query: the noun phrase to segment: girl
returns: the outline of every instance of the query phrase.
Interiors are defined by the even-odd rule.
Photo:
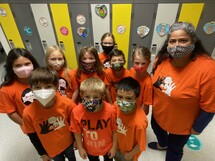
[[[117,83],[123,78],[130,76],[130,73],[128,69],[126,69],[123,67],[125,63],[126,63],[124,54],[121,50],[115,49],[110,53],[110,62],[111,68],[106,69],[105,71],[108,83],[111,85],[109,86],[111,95],[112,102],[115,102],[116,100],[116,83]]]
[[[114,35],[111,33],[105,33],[101,38],[101,47],[102,45],[103,53],[102,51],[99,55],[99,58],[101,62],[104,66],[104,68],[110,68],[110,55],[109,55],[112,50],[113,50],[116,43],[115,40]]]
[[[106,76],[104,72],[103,73],[103,68],[98,56],[98,52],[97,51],[94,47],[90,46],[85,46],[80,50],[78,63],[78,67],[75,72],[76,80],[77,80],[79,87],[81,83],[82,82],[86,79],[91,77],[95,77],[99,78],[105,83],[106,87],[110,86],[109,85],[106,79]],[[106,90],[106,98],[109,103],[112,103],[111,100],[109,89],[107,87]]]
[[[130,69],[130,73],[131,77],[132,77],[138,81],[141,87],[140,95],[138,98],[137,102],[138,106],[143,107],[144,110],[146,114],[147,115],[149,111],[149,105],[152,105],[152,85],[151,78],[148,72],[147,73],[147,69],[150,63],[151,53],[148,48],[142,47],[137,47],[133,49],[132,60],[133,67]]]
[[[39,67],[39,65],[35,59],[31,54],[30,52],[25,49],[19,48],[13,48],[8,54],[5,65],[4,64],[5,71],[5,75],[3,81],[3,82],[0,86],[0,112],[2,113],[6,113],[12,121],[13,121],[19,125],[22,126],[22,120],[23,112],[24,108],[33,102],[34,98],[33,93],[32,93],[28,84],[28,79],[31,74],[33,70]]]
[[[58,46],[51,46],[47,49],[46,53],[45,60],[46,67],[56,70],[58,73],[59,79],[59,83],[58,90],[62,96],[65,96],[72,99],[74,101],[76,101],[78,96],[78,85],[75,78],[74,73],[68,66],[63,52]]]

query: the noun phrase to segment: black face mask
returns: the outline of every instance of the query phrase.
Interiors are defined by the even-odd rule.
[[[105,54],[108,54],[113,50],[114,46],[106,46],[102,45],[102,48]]]

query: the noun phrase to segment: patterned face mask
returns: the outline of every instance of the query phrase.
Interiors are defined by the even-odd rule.
[[[83,68],[82,69],[83,72],[86,73],[92,73],[96,71],[97,70],[95,64],[96,66],[95,61],[88,63],[82,61],[81,63]],[[87,67],[92,67],[90,69]]]
[[[173,48],[167,47],[168,54],[169,53],[173,58],[178,59],[182,59],[182,58],[187,56],[188,55],[194,50],[195,46],[194,44],[184,47],[182,46],[177,46],[171,47]]]
[[[84,100],[83,98],[82,102],[85,108],[88,112],[93,112],[97,109],[98,109],[100,105],[102,102],[102,97],[101,99],[97,100],[99,99],[93,100]]]
[[[117,100],[117,104],[122,112],[127,113],[131,111],[134,107],[135,105],[135,101],[133,102],[124,101],[120,100]]]
[[[120,71],[123,67],[124,63],[118,62],[114,63],[112,63],[112,69],[116,71]]]

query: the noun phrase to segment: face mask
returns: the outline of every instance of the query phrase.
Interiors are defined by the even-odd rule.
[[[124,101],[120,100],[117,100],[117,104],[122,112],[127,113],[131,111],[134,107],[135,105],[135,101],[133,102]]]
[[[174,46],[173,48],[167,47],[167,50],[170,55],[174,58],[176,59],[180,59],[187,56],[188,55],[194,50],[195,46],[195,45],[192,44],[192,45],[184,47],[182,46]]]
[[[55,97],[56,93],[55,94],[55,89],[43,89],[39,90],[33,90],[33,93],[36,99],[44,106],[45,106]]]
[[[116,62],[118,63],[113,63],[112,65],[112,69],[116,71],[120,71],[123,67],[124,63],[122,63]]]
[[[92,73],[96,71],[95,62],[87,63],[85,62],[81,62],[83,68],[82,69],[83,72],[86,73]],[[89,69],[88,67],[90,67],[88,66],[93,67]]]
[[[142,73],[146,71],[148,67],[148,65],[143,66],[139,67],[138,65],[133,65],[133,69],[134,68],[136,72]]]
[[[18,76],[16,77],[23,78],[28,78],[31,74],[33,70],[33,65],[32,64],[28,66],[24,66],[17,68],[13,68],[14,73]]]
[[[88,112],[93,112],[97,109],[98,109],[100,105],[102,102],[102,98],[98,100],[84,100],[83,98],[82,102],[84,106]]]
[[[108,54],[113,50],[114,46],[106,46],[102,45],[102,48],[105,54]]]
[[[57,61],[48,60],[49,64],[51,67],[60,69],[64,64],[66,62],[63,60],[55,60]]]

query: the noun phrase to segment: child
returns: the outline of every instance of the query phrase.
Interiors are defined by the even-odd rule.
[[[45,61],[46,67],[56,70],[58,72],[59,80],[59,84],[58,89],[60,93],[62,96],[66,96],[74,101],[76,101],[78,96],[78,85],[75,78],[74,71],[73,71],[68,67],[63,51],[57,46],[51,46],[46,50]]]
[[[116,45],[115,39],[113,34],[108,32],[109,33],[105,33],[101,38],[101,45],[103,50],[104,51],[99,54],[99,58],[101,62],[104,66],[104,68],[108,68],[112,67],[110,65],[110,52],[114,49],[115,43]]]
[[[106,98],[109,103],[112,103],[111,100],[110,92],[108,88],[109,85],[106,79],[106,76],[104,72],[103,71],[103,67],[99,59],[97,50],[94,47],[90,46],[85,46],[80,50],[79,57],[78,67],[76,71],[75,72],[76,79],[78,83],[79,87],[81,83],[82,82],[86,79],[92,77],[96,77],[101,79],[105,84],[107,88],[105,89],[106,91]]]
[[[72,113],[70,130],[73,132],[76,140],[79,153],[82,159],[86,159],[88,157],[89,160],[92,161],[98,160],[98,158],[101,154],[104,158],[104,161],[112,161],[114,156],[116,152],[117,143],[116,132],[116,116],[115,111],[113,106],[103,100],[105,93],[105,86],[102,80],[98,78],[92,78],[87,79],[81,83],[80,88],[80,93],[82,101],[79,105],[75,107]],[[82,140],[83,137],[83,142]]]
[[[138,107],[143,107],[144,110],[146,114],[146,116],[149,112],[149,105],[152,105],[152,92],[153,90],[151,78],[148,72],[147,73],[147,69],[150,63],[151,53],[148,48],[144,47],[136,47],[133,51],[132,58],[132,62],[133,66],[130,70],[130,76],[132,77],[138,81],[141,87],[140,95],[137,101]]]
[[[118,146],[118,150],[116,156],[114,157],[115,161],[137,161],[142,151],[146,150],[146,129],[148,124],[146,116],[142,108],[138,107],[136,103],[138,96],[139,98],[140,90],[140,86],[138,82],[134,79],[131,77],[126,77],[128,78],[124,78],[119,82],[117,83],[116,92],[117,90],[117,95],[115,105],[117,113],[117,125],[118,129],[117,132]]]
[[[11,49],[7,56],[5,66],[4,64],[5,70],[5,74],[4,79],[1,85],[0,86],[0,112],[2,113],[6,113],[12,121],[13,121],[19,125],[22,126],[22,117],[24,108],[26,107],[33,102],[34,98],[32,93],[28,84],[28,79],[31,74],[33,70],[39,67],[39,65],[36,60],[31,54],[30,52],[25,49],[21,48],[13,48],[15,49]]]
[[[64,161],[66,157],[70,161],[76,161],[73,148],[73,143],[74,139],[71,132],[69,130],[69,120],[71,112],[73,108],[76,104],[69,98],[58,95],[56,95],[56,91],[58,87],[58,76],[56,71],[43,67],[42,67],[33,71],[33,72],[29,79],[29,83],[36,99],[29,107],[24,110],[23,119],[23,123],[24,131],[29,137],[32,143],[40,155],[43,161],[47,161],[52,159],[55,161]]]
[[[110,53],[110,60],[111,68],[109,68],[105,70],[107,80],[110,85],[109,88],[111,95],[112,102],[115,102],[116,98],[116,83],[120,81],[122,78],[130,76],[130,71],[122,66],[126,63],[124,54],[121,50],[115,49]]]

